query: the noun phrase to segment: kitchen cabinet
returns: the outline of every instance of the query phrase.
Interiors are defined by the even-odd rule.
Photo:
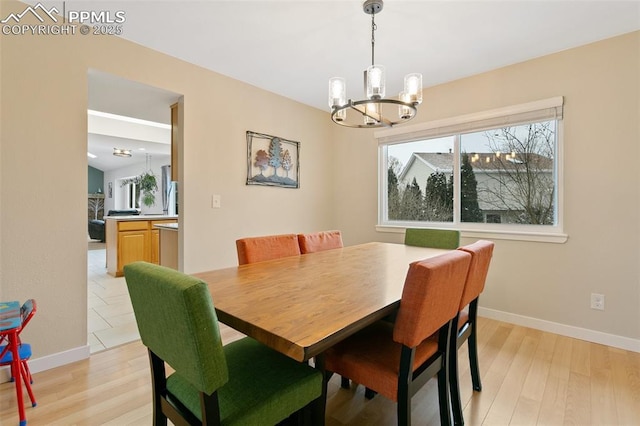
[[[153,227],[158,224],[176,223],[178,218],[157,219],[157,216],[126,216],[110,218],[106,216],[106,229],[107,273],[118,277],[123,275],[123,267],[127,264],[138,261],[144,261],[159,264],[159,231]]]

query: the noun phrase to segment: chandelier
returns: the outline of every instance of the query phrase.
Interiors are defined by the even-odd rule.
[[[404,79],[404,90],[399,93],[398,99],[385,99],[385,70],[383,66],[375,63],[375,31],[377,27],[375,23],[375,15],[383,9],[383,0],[366,0],[363,4],[364,13],[371,15],[371,65],[364,72],[364,87],[366,99],[358,100],[347,99],[345,78],[335,77],[329,80],[329,106],[331,110],[331,119],[337,124],[348,127],[360,128],[389,127],[411,120],[416,114],[416,108],[422,101],[422,76],[419,72],[406,75]],[[347,113],[350,109],[356,112],[348,119]]]

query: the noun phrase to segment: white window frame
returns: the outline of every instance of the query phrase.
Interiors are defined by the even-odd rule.
[[[547,99],[455,117],[412,125],[378,131],[374,133],[379,148],[378,219],[377,231],[384,232],[403,233],[407,227],[423,227],[461,230],[461,237],[499,239],[559,243],[567,242],[568,236],[563,230],[563,181],[563,96]],[[557,140],[555,166],[557,196],[556,207],[556,225],[546,225],[496,224],[460,222],[459,207],[454,208],[454,222],[406,222],[385,220],[388,211],[387,200],[387,147],[391,145],[485,130],[507,126],[511,126],[545,120],[557,120],[556,135]],[[457,135],[454,144],[454,170],[460,171],[459,141]],[[454,188],[454,205],[460,200],[458,178]]]

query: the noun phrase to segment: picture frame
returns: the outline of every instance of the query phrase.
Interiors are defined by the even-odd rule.
[[[247,147],[247,185],[257,185],[272,186],[299,189],[299,162],[300,142],[290,140],[279,137],[250,131],[246,131]]]
[[[108,198],[113,198],[113,195],[112,182],[108,182]]]

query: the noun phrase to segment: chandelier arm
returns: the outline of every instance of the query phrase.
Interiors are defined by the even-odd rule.
[[[389,120],[387,119],[379,113],[375,113],[367,110],[365,104],[357,105],[350,101],[349,103],[349,107],[359,112],[364,116],[366,116],[374,120],[378,123],[383,125],[386,127],[390,127],[394,124]]]
[[[354,101],[350,99],[347,103],[341,106],[336,106],[332,107],[331,114],[332,119],[335,123],[345,127],[360,128],[368,128],[391,127],[409,121],[415,116],[417,103],[408,103],[393,99],[382,99],[374,101],[370,100],[364,100]],[[408,117],[393,121],[382,115],[378,116],[378,115],[366,110],[366,105],[371,103],[382,104],[388,104],[407,107],[414,113]],[[341,120],[336,119],[338,112],[347,109],[351,109],[357,111],[363,116],[367,116],[377,121],[375,124],[359,124],[351,123],[345,120],[339,119]]]

